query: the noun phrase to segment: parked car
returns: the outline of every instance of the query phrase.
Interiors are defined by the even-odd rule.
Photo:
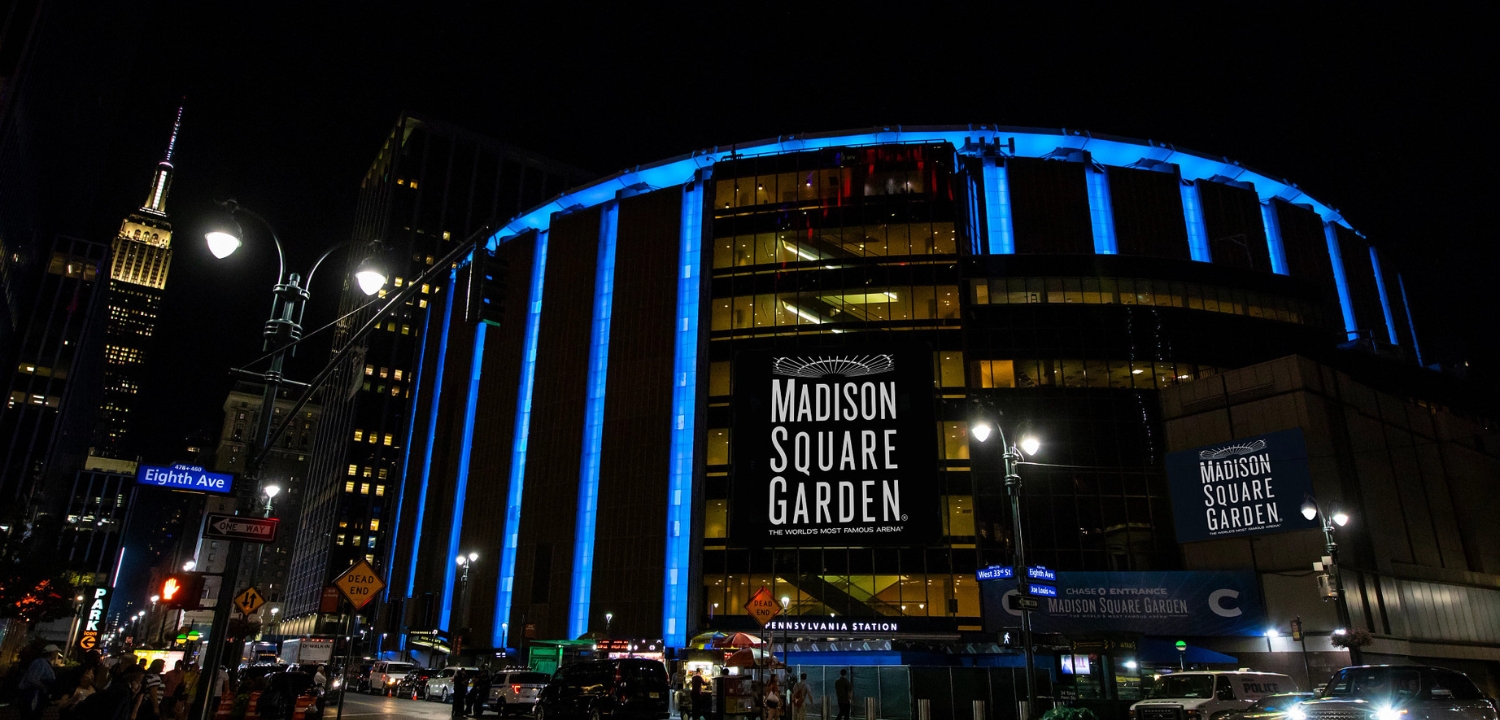
[[[528,714],[534,711],[538,696],[542,690],[551,680],[551,676],[544,673],[525,671],[497,671],[493,676],[489,696],[486,700],[486,708],[493,710],[502,715],[521,713]]]
[[[1230,714],[1243,711],[1266,696],[1299,690],[1291,678],[1282,674],[1240,671],[1189,671],[1162,676],[1145,700],[1133,704],[1129,711],[1130,720],[1226,720]]]
[[[670,686],[665,667],[660,661],[641,659],[617,659],[570,663],[560,668],[540,694],[535,705],[536,720],[564,720],[568,718],[664,720],[670,716],[669,704]]]
[[[1265,696],[1243,711],[1230,714],[1229,720],[1283,720],[1288,717],[1290,711],[1301,702],[1315,697],[1316,693],[1312,692],[1288,692]]]
[[[415,668],[409,672],[398,682],[395,694],[400,697],[414,699],[425,697],[426,686],[427,682],[433,675],[437,674],[438,670],[429,668]]]
[[[397,685],[402,677],[416,667],[410,662],[386,661],[376,661],[371,667],[367,689],[371,694],[390,695],[394,693]]]
[[[467,676],[472,681],[472,675],[477,672],[477,668],[472,667],[455,666],[442,669],[428,679],[426,685],[423,696],[427,700],[438,700],[446,703],[452,701],[454,690],[454,678],[459,671],[467,672]]]
[[[1496,708],[1463,673],[1439,667],[1423,666],[1353,666],[1337,671],[1319,697],[1301,703],[1291,710],[1288,720],[1497,720]]]

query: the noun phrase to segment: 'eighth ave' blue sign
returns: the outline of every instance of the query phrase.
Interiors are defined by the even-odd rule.
[[[1037,631],[1062,633],[1125,632],[1169,636],[1252,636],[1264,634],[1266,623],[1255,572],[1213,571],[1108,572],[1077,572],[1057,571],[1057,596],[1040,598],[1043,610],[1031,613],[1033,626]],[[1003,596],[1015,592],[1016,582],[1012,579],[980,582],[986,630],[994,633],[1020,624],[1019,612],[1007,609]]]
[[[137,479],[139,484],[182,490],[230,494],[233,487],[233,474],[210,472],[199,466],[177,464],[169,467],[142,465],[138,466]]]

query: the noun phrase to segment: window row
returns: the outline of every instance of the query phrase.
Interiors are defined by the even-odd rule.
[[[387,386],[383,384],[373,384],[365,381],[362,385],[362,391],[372,391],[380,395],[384,395],[387,390]],[[391,397],[402,397],[402,389],[400,385],[392,384],[389,389]],[[408,386],[405,392],[405,397],[411,397],[411,388]]]
[[[369,483],[357,483],[358,494],[365,495],[371,494],[371,489],[372,485]],[[356,481],[346,481],[344,491],[347,493],[356,493]],[[374,485],[374,495],[383,497],[385,493],[385,485]]]
[[[956,231],[951,221],[935,223],[862,225],[758,233],[715,238],[713,265],[714,269],[873,257],[924,255],[950,255],[956,253]]]
[[[965,386],[964,367],[964,353],[960,351],[939,351],[934,353],[935,359],[935,386],[943,388],[961,388]],[[708,390],[711,397],[722,397],[732,395],[732,361],[715,361],[710,363]]]
[[[843,290],[814,290],[717,298],[713,301],[711,331],[739,329],[820,325],[832,323],[883,322],[908,320],[959,319],[959,302],[957,286],[941,285],[937,286],[908,286]]]
[[[880,169],[873,172],[857,172],[853,166],[775,173],[719,180],[715,185],[715,210],[721,210],[787,203],[838,203],[858,197],[900,195],[922,195],[928,193],[930,173],[918,168],[898,168]]]
[[[366,538],[360,535],[347,536],[344,534],[338,534],[336,544],[341,545],[363,546],[367,548],[376,548],[377,536],[371,535]],[[345,541],[348,536],[348,542]]]
[[[966,423],[959,421],[941,421],[936,426],[943,439],[943,460],[967,460],[969,456]],[[710,466],[730,464],[732,458],[731,449],[731,430],[727,428],[710,428],[707,432],[707,446],[705,452],[705,462]]]
[[[359,476],[365,478],[371,478],[377,476],[375,468],[368,466],[361,467],[351,463],[348,467],[348,474],[350,477]],[[378,473],[378,479],[383,480],[387,479],[390,468],[379,468]]]
[[[380,367],[378,370],[378,377],[382,379],[389,377],[398,381],[403,380],[403,370],[399,368],[393,370],[385,367]],[[377,374],[377,370],[375,366],[367,364],[364,370],[365,376],[373,376]]]
[[[972,301],[977,304],[1112,304],[1174,307],[1250,316],[1297,323],[1317,323],[1321,315],[1317,304],[1280,296],[1209,285],[1137,278],[1068,278],[1013,277],[972,280]]]
[[[710,616],[747,614],[745,607],[751,595],[761,586],[770,589],[775,597],[788,599],[787,616],[852,617],[980,617],[979,584],[970,576],[942,574],[883,575],[869,574],[737,574],[704,577],[704,613]]]
[[[367,434],[361,429],[355,429],[353,435],[354,442],[368,442],[372,444],[382,443],[382,436],[380,432],[372,431]],[[383,445],[388,446],[392,446],[393,442],[393,433],[383,433]]]
[[[1016,388],[1049,387],[1158,389],[1218,374],[1219,369],[1213,366],[1169,361],[1128,360],[1028,359],[973,361],[972,383],[978,388]]]

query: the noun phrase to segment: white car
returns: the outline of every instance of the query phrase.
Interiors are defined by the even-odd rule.
[[[1129,720],[1224,720],[1229,714],[1243,711],[1267,695],[1298,691],[1297,687],[1290,677],[1282,674],[1240,671],[1188,671],[1161,676],[1148,698],[1131,705],[1129,712]]]
[[[466,673],[472,681],[472,675],[477,672],[477,668],[453,666],[443,669],[428,679],[425,688],[424,699],[429,700],[436,699],[446,703],[452,701],[454,690],[454,679],[456,674],[461,671]]]
[[[503,671],[494,673],[486,707],[502,715],[516,713],[531,714],[534,710],[538,695],[551,679],[549,674],[527,671]]]
[[[397,685],[406,674],[416,667],[410,662],[388,661],[377,661],[370,668],[368,690],[370,694],[383,695],[391,695],[395,690]]]

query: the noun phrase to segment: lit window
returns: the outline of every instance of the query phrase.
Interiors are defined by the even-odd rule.
[[[401,333],[404,335],[410,335],[410,326],[406,324],[401,325]]]
[[[410,186],[413,190],[418,188],[418,182],[415,180],[411,180],[410,182]]]
[[[381,367],[379,373],[379,377],[384,379],[389,377],[389,368]]]
[[[377,538],[374,536],[369,536],[367,539],[367,547],[372,549],[376,546],[376,542]]]
[[[426,308],[427,306],[427,301],[424,299],[420,299],[419,302],[419,308]]]
[[[389,468],[382,468],[379,470],[378,477],[379,479],[383,480],[387,479]]]
[[[384,485],[377,485],[375,494],[378,496],[384,496],[385,487]]]
[[[393,435],[390,433],[385,433],[383,439],[383,445],[387,446],[391,446],[393,441]]]
[[[403,380],[403,373],[402,369],[395,369],[393,373],[393,378],[396,380]]]
[[[345,542],[346,536],[343,534],[339,534],[337,537],[337,544],[343,545]]]
[[[372,519],[369,524],[369,529],[372,531],[379,531],[380,523],[379,519]]]
[[[369,436],[369,442],[372,444],[376,444],[379,439],[378,433],[371,433]]]
[[[371,467],[367,466],[363,468],[362,476],[365,478],[369,478],[373,476],[373,471]]]
[[[423,294],[428,294],[430,291],[430,285],[424,283],[421,287],[420,292]]]
[[[369,494],[370,487],[370,483],[361,483],[360,488],[360,494],[365,495]]]
[[[347,481],[345,485],[345,492],[353,493],[355,486],[355,481]]]
[[[363,440],[363,429],[354,429],[354,441],[358,442]]]
[[[373,365],[365,365],[365,375],[369,376],[374,374],[374,369]]]
[[[391,392],[392,396],[399,397],[400,395],[400,387],[393,384]],[[389,441],[385,444],[389,445]]]
[[[442,231],[442,240],[451,240],[451,231]]]
[[[394,286],[399,288],[403,286],[403,278],[398,276],[394,280]]]
[[[352,464],[348,466],[348,476],[356,476],[358,472],[357,465]]]

